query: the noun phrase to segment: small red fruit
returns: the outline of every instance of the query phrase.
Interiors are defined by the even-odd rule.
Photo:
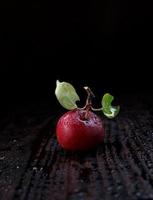
[[[79,150],[77,151],[86,150],[96,147],[99,144],[104,140],[104,127],[101,118],[99,117],[91,111],[88,111],[88,115],[86,110],[76,109],[73,110],[68,112],[63,115],[59,120],[57,124],[56,131],[58,141],[61,146],[65,149],[73,151]]]
[[[100,144],[104,139],[105,133],[103,123],[100,117],[99,117],[91,111],[102,111],[105,116],[109,118],[113,118],[119,113],[120,107],[118,106],[112,106],[111,104],[114,98],[114,97],[107,92],[102,98],[101,103],[102,107],[98,108],[94,108],[92,105],[92,100],[95,96],[89,87],[84,87],[87,93],[87,97],[85,105],[83,108],[78,108],[76,101],[79,101],[80,99],[74,87],[70,84],[66,82],[59,82],[57,79],[56,85],[55,94],[60,104],[66,109],[71,110],[63,115],[59,120],[57,124],[56,131],[58,141],[61,146],[65,149],[72,151],[77,151],[88,150],[93,148]]]

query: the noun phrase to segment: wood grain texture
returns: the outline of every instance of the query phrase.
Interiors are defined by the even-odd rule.
[[[14,113],[14,112],[1,119],[0,128],[0,200],[78,200],[97,200],[101,199],[110,200],[132,200],[146,200],[153,199],[153,131],[152,98],[148,97],[138,96],[123,99],[121,104],[122,108],[120,115],[114,120],[110,120],[104,119],[105,123],[106,135],[105,142],[93,150],[88,152],[68,152],[61,149],[56,140],[55,129],[56,121],[60,114],[51,113],[48,108],[31,109]]]

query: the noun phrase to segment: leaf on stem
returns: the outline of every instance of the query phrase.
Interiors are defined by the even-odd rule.
[[[112,118],[116,117],[119,112],[120,108],[120,106],[112,106],[111,104],[114,99],[114,97],[108,93],[107,93],[103,96],[102,101],[102,110],[105,116],[109,117],[107,118]]]
[[[65,108],[69,110],[73,110],[73,109],[77,108],[76,101],[79,101],[80,99],[77,93],[76,92],[75,88],[69,83],[65,82],[61,82],[57,80],[56,83],[56,85],[55,94],[60,104]]]

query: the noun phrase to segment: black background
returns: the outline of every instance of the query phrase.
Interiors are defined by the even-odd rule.
[[[152,92],[152,75],[151,70],[153,62],[152,60],[153,50],[153,14],[151,1],[145,1],[119,0],[115,1],[111,0],[103,1],[90,1],[45,1],[39,2],[37,1],[23,4],[11,1],[1,5],[1,26],[0,31],[1,35],[0,42],[1,40],[0,71],[0,84],[2,107],[6,107],[29,102],[41,101],[43,99],[47,99],[52,101],[54,106],[56,101],[54,96],[55,82],[56,78],[62,81],[69,81],[82,93],[81,87],[85,85],[91,86],[98,95],[108,91],[118,95],[124,93],[140,93]]]

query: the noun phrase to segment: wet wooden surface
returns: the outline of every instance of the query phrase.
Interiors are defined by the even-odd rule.
[[[122,99],[121,103],[122,109],[120,115],[114,120],[110,120],[104,119],[106,130],[106,137],[104,143],[100,145],[97,149],[87,152],[81,153],[67,152],[60,148],[56,140],[55,129],[56,121],[60,114],[55,111],[53,113],[50,107],[47,110],[47,105],[41,107],[29,108],[14,112],[9,112],[6,116],[1,118],[0,129],[0,199],[3,200],[83,200],[98,200],[102,199],[109,200],[121,199],[128,200],[134,199],[149,200],[153,199],[153,109],[152,102],[153,98],[142,96],[127,97]]]

